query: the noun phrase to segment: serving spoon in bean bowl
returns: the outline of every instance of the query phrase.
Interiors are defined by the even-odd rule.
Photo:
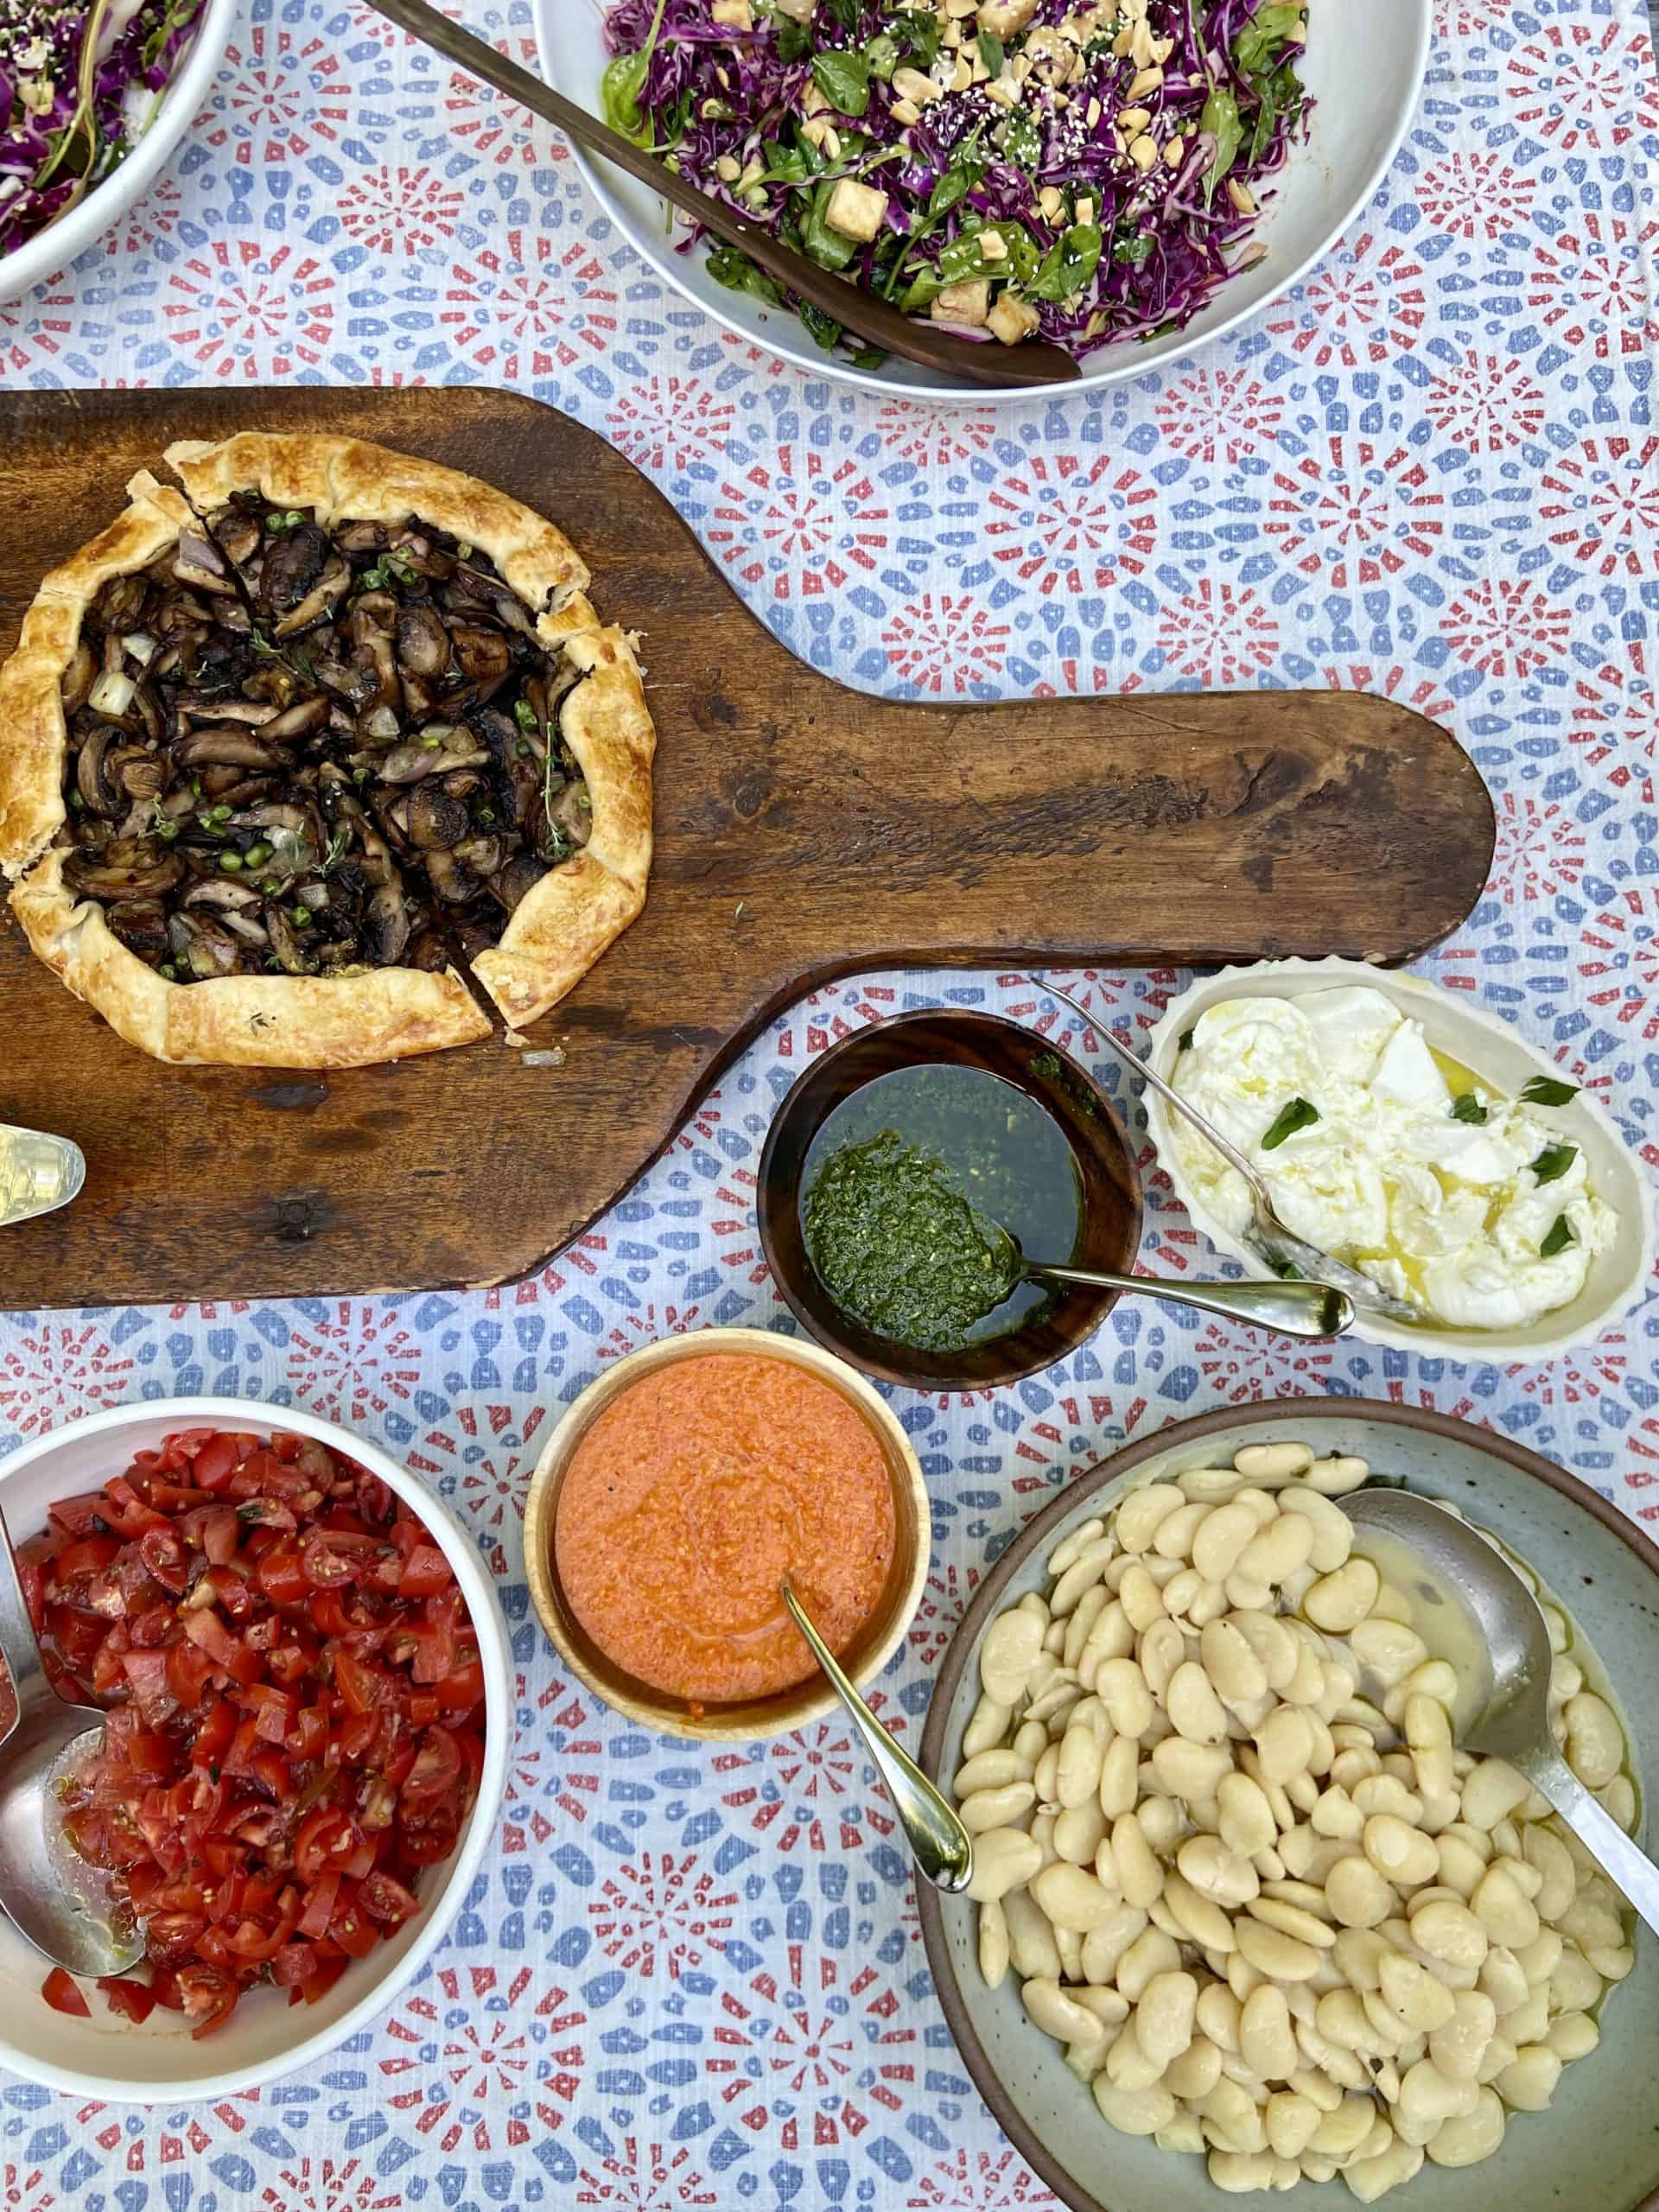
[[[1446,1657],[1459,1676],[1458,1702],[1452,1716],[1457,1740],[1471,1751],[1503,1760],[1541,1794],[1650,1928],[1659,1933],[1659,1870],[1575,1774],[1555,1742],[1548,1715],[1552,1653],[1545,1618],[1535,1596],[1497,1548],[1461,1516],[1433,1500],[1391,1486],[1377,1485],[1349,1496],[1342,1503],[1359,1533],[1358,1546],[1412,1601],[1413,1626],[1433,1656]]]
[[[14,1692],[15,1713],[0,1735],[0,1908],[25,1938],[53,1961],[83,1979],[120,1974],[142,1956],[143,1939],[130,1915],[118,1909],[109,1874],[77,1853],[64,1830],[65,1797],[102,1750],[105,1716],[100,1709],[69,1702],[57,1695],[46,1674],[10,1537],[0,1518],[0,1652]]]

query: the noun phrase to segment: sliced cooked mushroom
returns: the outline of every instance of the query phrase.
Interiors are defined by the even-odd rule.
[[[167,764],[162,758],[136,747],[121,747],[107,762],[107,772],[117,778],[126,797],[135,801],[151,801],[162,796],[167,777]]]
[[[315,963],[302,946],[287,915],[279,906],[273,904],[266,911],[266,925],[270,944],[283,969],[290,976],[315,973]]]
[[[186,908],[210,907],[224,912],[240,912],[257,908],[262,903],[260,895],[251,884],[232,878],[205,878],[184,893],[180,904]]]
[[[106,923],[117,938],[142,959],[165,959],[168,946],[166,912],[160,899],[133,899],[113,902],[105,910]]]
[[[276,614],[287,614],[301,607],[313,592],[331,557],[327,536],[314,521],[297,524],[271,543],[265,553],[260,580],[260,594]]]
[[[196,692],[181,692],[174,702],[181,717],[197,723],[232,723],[259,728],[275,721],[282,709],[270,701],[249,699],[235,696],[213,696]]]
[[[404,670],[422,677],[439,675],[449,664],[451,639],[436,612],[429,602],[405,607],[397,615],[396,628],[397,654]]]
[[[574,781],[568,785],[553,808],[553,818],[572,845],[579,848],[587,846],[592,833],[591,804],[585,784]]]
[[[473,836],[453,847],[456,856],[481,880],[493,876],[501,866],[505,857],[501,837],[495,836]]]
[[[331,614],[337,601],[350,587],[352,578],[348,564],[341,558],[332,559],[310,592],[276,622],[274,634],[278,639],[295,636]]]
[[[184,962],[194,977],[201,981],[232,972],[240,964],[236,939],[213,921],[181,912],[169,915],[167,926],[169,946],[175,957]]]
[[[62,703],[66,715],[73,715],[85,702],[97,672],[97,662],[87,641],[83,637],[79,643],[61,680]]]
[[[222,726],[211,726],[194,733],[174,746],[174,758],[181,768],[192,769],[209,766],[235,767],[273,772],[292,766],[292,755],[281,749],[267,746],[256,738],[238,734],[233,729]]]
[[[552,871],[548,862],[533,855],[519,854],[509,861],[492,878],[489,887],[510,915],[514,912],[536,883]]]
[[[200,535],[187,531],[180,536],[171,572],[175,579],[194,589],[205,591],[216,595],[235,596],[236,587],[226,573],[225,564],[216,547]]]
[[[315,696],[289,706],[263,730],[268,742],[282,742],[312,734],[327,722],[331,706],[326,696]]]
[[[477,683],[504,678],[511,664],[511,649],[506,637],[498,629],[457,622],[451,626],[450,639],[455,657],[467,677]]]
[[[262,542],[262,533],[257,521],[244,509],[229,505],[214,517],[210,526],[213,538],[219,550],[230,562],[239,567],[254,555]]]
[[[76,764],[76,786],[86,806],[104,817],[113,818],[124,810],[123,795],[105,776],[105,761],[112,746],[122,734],[106,724],[95,727],[83,741]]]
[[[417,785],[406,803],[406,824],[410,841],[423,849],[454,847],[467,836],[470,824],[469,810],[462,799],[453,797],[427,781]]]
[[[372,958],[382,965],[397,965],[410,935],[410,925],[402,880],[394,868],[390,880],[376,890],[368,905],[365,928],[365,944]]]
[[[101,861],[77,852],[66,860],[64,873],[73,887],[97,897],[121,901],[140,895],[156,895],[172,888],[185,874],[184,862],[175,853],[158,852],[145,840],[112,840]]]
[[[480,880],[475,872],[453,852],[440,848],[425,855],[425,864],[429,880],[435,894],[448,904],[465,904],[475,896],[480,887]]]
[[[489,759],[485,748],[466,731],[449,726],[437,745],[424,742],[396,746],[377,764],[376,773],[381,780],[399,784],[414,782],[423,778],[454,769],[475,766]]]

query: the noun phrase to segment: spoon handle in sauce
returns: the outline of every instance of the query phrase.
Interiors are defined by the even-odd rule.
[[[1268,1327],[1298,1338],[1320,1340],[1340,1335],[1354,1319],[1354,1306],[1345,1293],[1322,1283],[1306,1281],[1217,1282],[1203,1283],[1131,1275],[1119,1275],[1086,1268],[1026,1260],[1022,1270],[1028,1275],[1178,1303],[1251,1325]]]
[[[1509,1745],[1503,1755],[1547,1799],[1650,1929],[1659,1934],[1659,1869],[1577,1777],[1553,1744],[1540,1743],[1522,1748]]]
[[[919,1872],[946,1894],[960,1893],[973,1877],[972,1842],[957,1814],[876,1718],[834,1656],[786,1580],[780,1586],[781,1596],[794,1622],[850,1717],[893,1802]]]

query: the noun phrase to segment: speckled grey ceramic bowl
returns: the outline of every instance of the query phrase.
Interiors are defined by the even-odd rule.
[[[1442,1497],[1500,1535],[1547,1583],[1605,1663],[1629,1731],[1639,1782],[1659,1743],[1659,1551],[1610,1504],[1557,1466],[1491,1431],[1403,1406],[1324,1398],[1288,1400],[1209,1414],[1144,1438],[1074,1482],[1017,1537],[979,1589],[944,1657],[923,1737],[920,1762],[936,1779],[957,1766],[962,1732],[978,1695],[978,1644],[991,1619],[1026,1592],[1044,1587],[1046,1555],[1078,1522],[1109,1510],[1127,1486],[1230,1460],[1242,1443],[1305,1440],[1321,1456],[1351,1452],[1427,1495]],[[1110,2131],[1053,2043],[1027,2019],[1012,1976],[994,1993],[981,1982],[975,1955],[975,1907],[923,1888],[920,1916],[933,1977],[965,2064],[997,2120],[1024,2158],[1071,2212],[1217,2212],[1231,2201],[1209,2182],[1202,2162]],[[1600,2048],[1567,2069],[1547,2114],[1515,2115],[1496,2158],[1461,2172],[1427,2165],[1388,2202],[1407,2212],[1659,2212],[1659,2128],[1655,2126],[1651,2054],[1659,2050],[1659,1971],[1651,1936],[1638,1932],[1637,1969],[1605,2001]],[[1294,2202],[1334,2208],[1354,2202],[1339,2181],[1294,2191]]]

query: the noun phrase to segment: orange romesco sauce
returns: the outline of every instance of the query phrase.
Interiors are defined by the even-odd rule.
[[[557,1569],[569,1603],[586,1632],[613,1662],[642,1681],[697,1705],[768,1696],[807,1678],[816,1664],[778,1594],[786,1573],[832,1649],[843,1652],[877,1605],[893,1562],[896,1522],[888,1464],[865,1417],[832,1386],[790,1360],[762,1355],[714,1353],[673,1361],[626,1389],[593,1422],[571,1457],[558,1497],[553,1540]]]

